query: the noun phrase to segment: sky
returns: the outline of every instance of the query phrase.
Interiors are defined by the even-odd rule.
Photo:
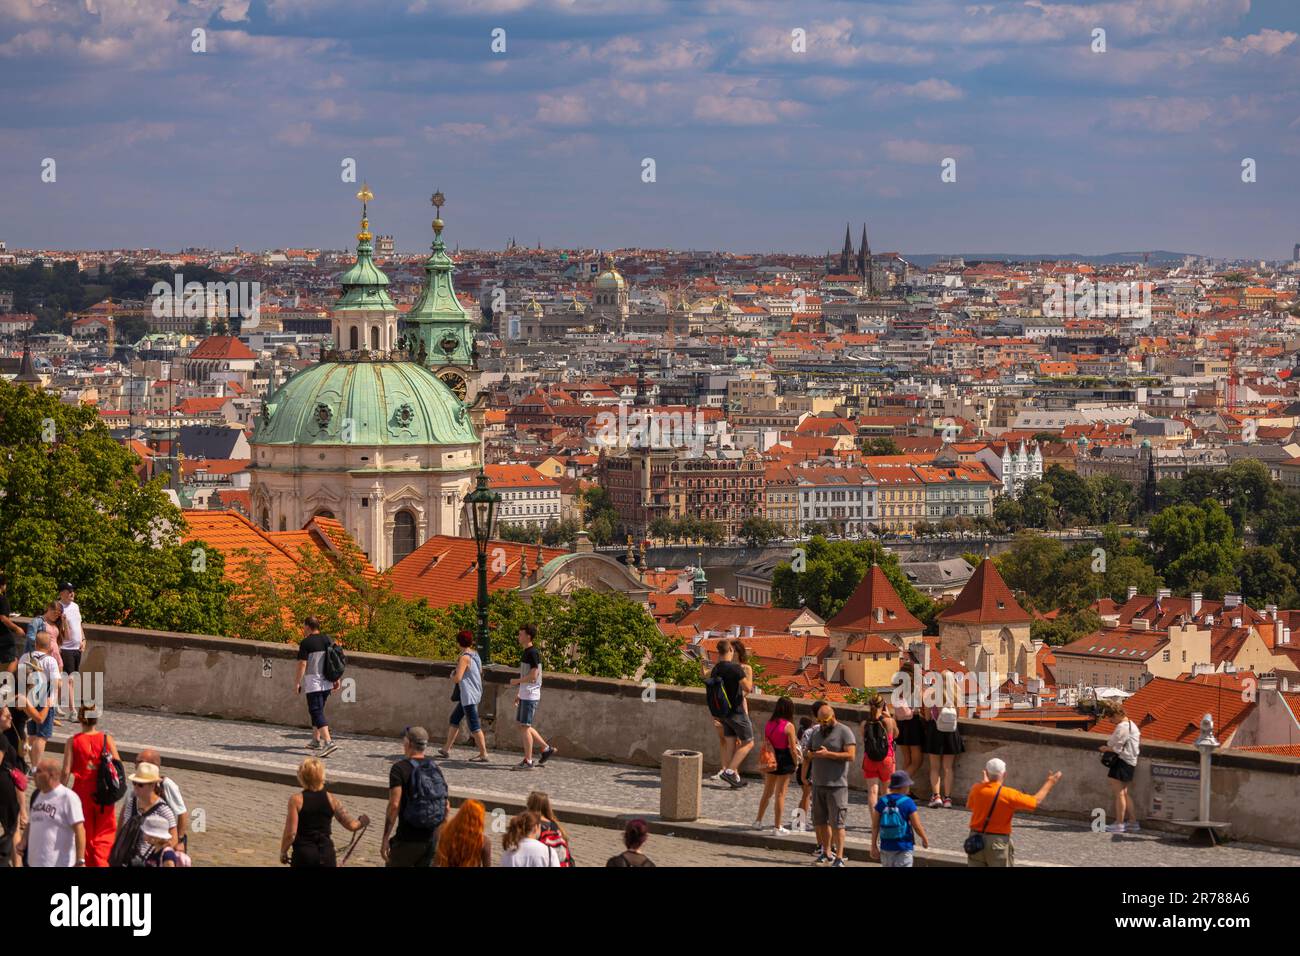
[[[1300,7],[1298,0],[1144,0],[1140,2],[782,2],[638,0],[0,0],[0,238],[14,248],[348,247],[357,229],[357,183],[343,181],[346,159],[370,186],[372,231],[394,235],[400,252],[428,248],[433,190],[445,193],[446,239],[454,246],[501,249],[509,238],[549,247],[713,249],[818,253],[839,249],[849,220],[856,245],[865,221],[873,250],[910,253],[1089,253],[1161,249],[1224,257],[1289,258],[1300,233]],[[943,161],[954,160],[955,182],[942,177]],[[1246,159],[1254,160],[1254,182],[1242,182]]]

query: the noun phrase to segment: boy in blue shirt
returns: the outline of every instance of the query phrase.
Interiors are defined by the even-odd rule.
[[[915,837],[919,836],[923,847],[929,849],[928,838],[919,817],[917,804],[907,793],[914,783],[906,771],[897,771],[891,775],[887,792],[876,802],[872,822],[872,840],[871,855],[873,859],[880,859],[883,867],[912,867]]]

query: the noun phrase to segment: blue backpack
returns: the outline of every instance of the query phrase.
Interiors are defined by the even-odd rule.
[[[909,827],[907,821],[897,806],[898,795],[886,795],[884,799],[886,806],[880,813],[879,824],[879,839],[884,840],[899,841],[906,839]]]
[[[411,760],[413,769],[408,787],[407,799],[401,814],[402,821],[414,828],[430,830],[437,828],[445,819],[448,800],[448,791],[445,779],[432,759]]]

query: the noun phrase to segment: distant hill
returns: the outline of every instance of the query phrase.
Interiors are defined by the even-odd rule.
[[[962,258],[967,262],[978,261],[1028,262],[1059,261],[1075,261],[1101,265],[1110,265],[1142,262],[1145,252],[1120,252],[1094,255],[1074,253],[1063,254],[1034,253],[1030,254],[979,253],[931,254],[904,254],[904,258],[918,266],[925,267],[943,259]],[[1149,263],[1154,264],[1180,264],[1185,256],[1197,254],[1152,249],[1149,253]]]

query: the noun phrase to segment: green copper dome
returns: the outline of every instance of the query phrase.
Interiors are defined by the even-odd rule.
[[[251,443],[271,445],[449,445],[478,444],[478,439],[464,405],[433,373],[413,362],[328,362],[303,369],[269,397],[256,421]]]

